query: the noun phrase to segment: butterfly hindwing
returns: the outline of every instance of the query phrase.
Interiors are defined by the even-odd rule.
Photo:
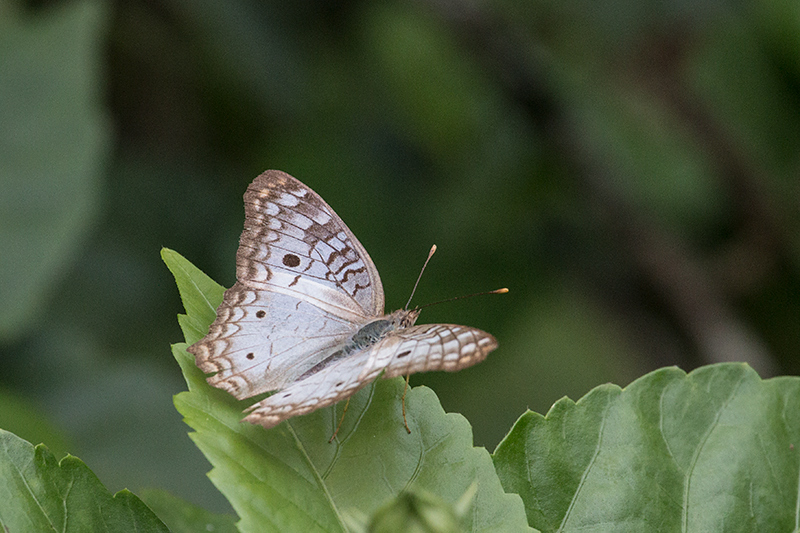
[[[441,324],[428,324],[411,327],[394,332],[371,347],[350,355],[297,382],[251,407],[247,420],[270,428],[284,420],[337,402],[348,397],[381,375],[386,378],[434,370],[456,371],[482,361],[498,344],[492,335],[478,329],[465,326]]]
[[[496,339],[488,333],[472,327],[446,324],[423,324],[401,329],[388,336],[371,347],[368,361],[361,370],[360,379],[372,380],[383,371],[383,377],[388,378],[423,372],[440,370],[454,372],[473,365],[481,361],[498,346]]]
[[[289,418],[308,413],[317,409],[331,405],[349,397],[372,381],[359,379],[360,369],[368,358],[367,352],[363,351],[352,354],[297,382],[250,407],[244,420],[270,428]]]

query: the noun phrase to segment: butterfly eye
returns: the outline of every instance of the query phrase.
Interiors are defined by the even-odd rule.
[[[283,265],[290,267],[297,267],[300,263],[299,257],[293,254],[286,254],[282,259]]]

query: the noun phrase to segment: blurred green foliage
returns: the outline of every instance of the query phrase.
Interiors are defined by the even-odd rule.
[[[167,345],[181,339],[175,316],[181,309],[176,288],[158,255],[162,245],[175,249],[223,284],[234,282],[234,256],[243,219],[242,195],[248,183],[266,167],[289,171],[322,195],[364,243],[381,272],[390,308],[402,307],[430,244],[440,247],[414,299],[418,304],[508,285],[510,294],[427,308],[420,321],[470,324],[495,333],[501,345],[482,365],[454,374],[415,375],[411,382],[431,385],[447,410],[460,411],[473,423],[476,443],[492,449],[527,406],[542,413],[562,395],[576,399],[601,382],[624,385],[652,368],[675,364],[686,370],[723,360],[747,360],[763,377],[800,371],[800,180],[800,18],[792,0],[700,3],[639,1],[325,2],[76,0],[29,2],[0,0],[0,340],[2,397],[21,398],[63,433],[64,441],[111,489],[158,486],[211,509],[226,506],[204,475],[209,466],[190,441],[170,400],[184,385]],[[0,428],[9,424],[0,405]]]

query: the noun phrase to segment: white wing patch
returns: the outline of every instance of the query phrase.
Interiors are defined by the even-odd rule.
[[[240,289],[226,298],[217,310],[217,317],[208,335],[189,349],[202,371],[216,374],[208,378],[209,384],[223,389],[240,399],[285,387],[331,353],[352,334],[353,325],[306,302],[280,294],[265,291],[257,292]]]

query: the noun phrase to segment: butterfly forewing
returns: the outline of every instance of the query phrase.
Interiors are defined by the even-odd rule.
[[[267,171],[255,179],[244,195],[246,217],[237,257],[237,279],[251,287],[285,293],[310,302],[325,310],[356,322],[365,317],[372,318],[384,313],[384,295],[378,272],[362,245],[330,207],[315,192],[287,174],[277,171]]]
[[[321,311],[317,307],[282,294],[248,289],[238,284],[226,292],[226,298],[217,310],[218,317],[210,329],[209,335],[189,349],[197,356],[198,366],[206,373],[216,372],[208,380],[210,384],[224,389],[239,399],[285,387],[335,350],[335,346],[345,341],[352,332],[353,324]]]
[[[244,194],[246,217],[237,257],[237,282],[226,292],[207,336],[188,348],[203,371],[211,374],[208,383],[226,390],[239,399],[274,390],[279,391],[251,407],[246,420],[267,427],[347,398],[380,375],[391,377],[432,370],[455,371],[479,362],[498,345],[490,334],[465,326],[437,324],[413,326],[419,310],[401,311],[383,316],[384,296],[378,272],[362,245],[330,207],[316,193],[286,173],[272,170],[259,175]]]

